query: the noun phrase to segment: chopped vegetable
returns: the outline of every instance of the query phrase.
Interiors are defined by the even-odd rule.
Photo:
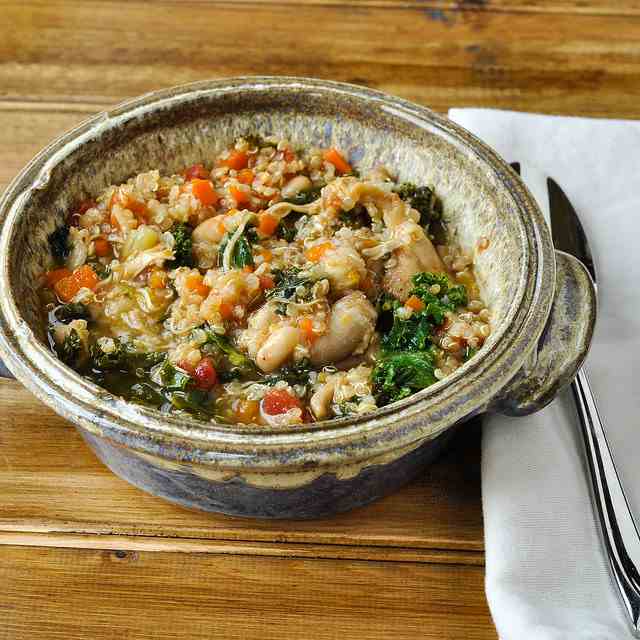
[[[242,205],[249,204],[251,200],[251,195],[250,191],[243,190],[233,185],[229,187],[229,191],[231,195],[234,199],[238,205]]]
[[[80,319],[89,320],[91,317],[88,309],[83,303],[67,303],[69,304],[60,305],[54,308],[50,313],[50,318],[63,323],[67,323],[76,319]]]
[[[208,180],[210,178],[210,174],[205,167],[201,164],[194,164],[185,171],[184,174],[185,180],[190,181],[196,179]]]
[[[87,263],[77,269],[69,276],[59,280],[54,284],[54,289],[59,298],[65,302],[70,302],[82,288],[87,288],[91,290],[95,289],[99,281],[98,277],[94,270]]]
[[[194,292],[203,297],[207,297],[209,293],[210,289],[203,281],[203,276],[198,273],[192,273],[187,276],[185,281],[185,285],[187,289]]]
[[[263,234],[267,236],[273,235],[277,228],[279,224],[279,220],[274,216],[265,212],[264,214],[260,215],[259,220],[258,230]]]
[[[246,237],[246,233],[239,236],[234,245],[231,257],[231,264],[237,268],[242,268],[246,266],[254,266],[253,253],[249,242]],[[223,267],[223,258],[226,247],[233,234],[227,233],[223,238],[218,250],[218,265]]]
[[[302,409],[302,405],[299,399],[283,389],[274,389],[266,393],[262,401],[262,408],[265,413],[269,415],[278,415],[286,413],[292,409]]]
[[[66,224],[59,227],[48,235],[48,241],[53,257],[59,264],[63,263],[65,258],[69,255],[70,251],[69,240],[69,235],[70,229]]]
[[[286,270],[281,270],[277,269],[273,270],[273,276],[275,279],[275,286],[265,293],[268,300],[273,298],[290,300],[294,302],[304,300],[309,298],[311,294],[311,287],[314,281],[307,275],[301,275],[301,270],[297,268],[293,267]]]
[[[220,380],[224,382],[238,378],[247,377],[253,377],[256,372],[255,366],[252,360],[231,345],[227,338],[209,329],[205,329],[207,336],[207,344],[213,351],[213,355],[217,356],[215,360],[217,373]]]
[[[434,221],[440,219],[441,215],[440,207],[432,189],[426,186],[420,187],[416,187],[414,183],[406,182],[400,185],[395,189],[396,193],[412,207],[420,213],[420,225],[425,226]]]
[[[434,372],[434,357],[431,351],[424,351],[420,352],[397,352],[385,356],[378,361],[372,375],[374,387],[374,393],[379,407],[405,398],[416,392],[433,384],[437,381]]]
[[[204,390],[208,390],[217,384],[218,378],[214,362],[210,356],[206,356],[200,360],[193,373],[198,388]]]
[[[99,257],[106,257],[112,254],[112,250],[111,243],[107,240],[103,238],[98,238],[94,240],[94,247],[95,255]]]
[[[352,168],[337,149],[332,148],[324,152],[323,159],[329,162],[334,165],[337,171],[342,174],[347,174],[352,173]]]
[[[191,181],[192,194],[204,205],[207,206],[215,205],[218,201],[219,197],[217,193],[214,189],[211,181],[197,178]]]
[[[297,194],[291,197],[284,200],[285,201],[297,205],[305,205],[315,201],[321,196],[321,187],[317,187],[307,190],[298,192]]]
[[[319,244],[313,246],[306,251],[305,254],[308,259],[313,262],[318,262],[324,255],[327,251],[333,248],[333,242],[326,242]]]
[[[174,258],[171,264],[176,267],[184,266],[189,267],[193,267],[193,256],[192,252],[193,246],[192,236],[193,230],[187,223],[176,223],[170,230],[174,238],[174,248],[173,246]]]
[[[291,386],[298,385],[305,386],[310,383],[310,373],[313,370],[309,361],[305,359],[295,364],[283,367],[274,373],[265,376],[264,382],[271,386],[275,386],[278,382],[285,381]]]
[[[65,268],[59,268],[46,273],[45,276],[46,283],[49,288],[53,288],[55,284],[59,281],[72,275],[72,273],[69,269]]]
[[[255,176],[251,169],[244,169],[237,173],[237,179],[240,183],[250,185],[253,181]]]
[[[63,343],[57,348],[57,355],[64,363],[71,367],[77,367],[82,355],[82,343],[79,335],[76,329],[72,329],[64,339]]]
[[[221,160],[220,163],[221,165],[226,166],[237,171],[246,168],[248,163],[248,155],[244,152],[235,150],[230,153],[228,157]]]

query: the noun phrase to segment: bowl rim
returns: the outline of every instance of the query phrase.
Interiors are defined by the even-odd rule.
[[[182,414],[169,415],[116,398],[66,367],[41,344],[20,314],[11,295],[0,295],[0,354],[12,371],[34,394],[65,417],[91,432],[132,449],[168,458],[228,468],[249,467],[298,469],[310,464],[334,464],[375,457],[435,436],[460,419],[483,410],[521,367],[528,352],[541,333],[551,308],[555,287],[555,259],[549,232],[536,202],[517,175],[496,152],[462,127],[425,107],[371,89],[340,82],[285,76],[245,76],[218,80],[207,80],[150,92],[92,116],[50,143],[31,160],[9,185],[0,199],[0,281],[4,291],[10,291],[9,250],[14,224],[31,192],[45,187],[52,169],[81,145],[131,119],[143,117],[147,113],[230,92],[289,91],[317,91],[336,97],[347,96],[380,108],[415,125],[433,131],[476,158],[510,194],[520,219],[524,257],[516,295],[490,350],[472,358],[445,380],[400,401],[361,416],[339,418],[295,427],[258,427],[206,423]]]

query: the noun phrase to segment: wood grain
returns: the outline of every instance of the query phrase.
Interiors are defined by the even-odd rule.
[[[479,496],[478,430],[462,433],[449,453],[416,482],[396,494],[369,506],[328,520],[302,522],[262,521],[228,517],[186,510],[144,493],[116,477],[99,463],[72,427],[38,402],[15,381],[0,380],[0,404],[6,417],[0,435],[0,531],[15,532],[143,536],[213,540],[369,546],[387,554],[385,547],[411,549],[418,560],[421,548],[429,562],[431,550],[482,551],[482,519]]]
[[[0,582],[3,586],[0,602],[0,637],[55,640],[188,638],[199,639],[329,639],[457,639],[476,640],[495,638],[482,590],[483,574],[482,567],[428,564],[289,559],[192,553],[187,554],[0,546]]]
[[[0,30],[0,94],[8,99],[109,103],[161,87],[213,77],[247,74],[309,75],[364,84],[443,110],[454,104],[499,107],[546,112],[625,117],[640,116],[640,89],[636,79],[640,72],[640,16],[633,15],[638,3],[624,3],[625,14],[517,12],[490,10],[492,3],[479,3],[483,10],[470,10],[471,3],[461,3],[455,11],[390,3],[384,6],[310,4],[298,8],[282,3],[237,3],[184,1],[179,3],[126,2],[126,10],[117,2],[13,2],[4,2]]]

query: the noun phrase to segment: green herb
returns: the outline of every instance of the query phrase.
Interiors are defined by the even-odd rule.
[[[160,378],[164,391],[185,391],[189,386],[193,386],[194,382],[193,378],[183,371],[175,367],[170,361],[166,360],[160,370]]]
[[[68,225],[62,225],[48,235],[48,241],[53,257],[58,263],[62,263],[69,254],[70,250],[69,241],[69,235],[70,229]]]
[[[288,215],[281,219],[276,229],[275,234],[277,238],[286,240],[288,242],[293,242],[295,239],[297,231],[296,226],[297,221],[304,215],[294,212],[290,212]]]
[[[382,406],[405,398],[420,390],[429,386],[437,381],[434,372],[434,356],[431,350],[418,352],[397,352],[383,356],[376,365],[372,374],[374,393],[378,406]]]
[[[365,207],[360,204],[356,204],[350,211],[340,211],[339,218],[343,225],[353,229],[357,229],[371,226],[371,219]]]
[[[254,265],[253,256],[250,242],[246,238],[245,234],[241,234],[234,244],[231,259],[231,264],[237,268],[241,268]],[[232,234],[226,233],[218,249],[218,266],[222,266],[224,253]]]
[[[287,202],[297,205],[305,205],[315,201],[320,197],[322,187],[318,186],[307,190],[298,192],[297,194],[283,201]]]
[[[85,263],[92,267],[97,276],[102,280],[106,279],[111,274],[111,270],[109,266],[102,263],[96,259],[94,260],[90,260]]]
[[[67,304],[56,306],[50,314],[51,319],[64,323],[67,323],[73,320],[78,319],[90,320],[90,314],[88,309],[83,303],[67,303]]]
[[[142,352],[138,351],[129,343],[123,340],[116,338],[112,338],[114,345],[114,349],[107,352],[101,347],[99,342],[92,344],[89,350],[90,358],[90,368],[95,371],[128,371],[133,372],[137,369],[147,370],[163,361],[167,355],[161,352]]]
[[[179,267],[183,266],[190,267],[194,265],[192,252],[193,246],[192,236],[193,230],[187,223],[176,223],[170,230],[174,238],[174,258],[172,262],[175,267]]]
[[[272,272],[276,286],[266,292],[266,298],[269,299],[277,298],[290,300],[295,302],[303,300],[309,299],[311,295],[311,291],[314,281],[307,275],[301,275],[302,271],[295,267],[284,270],[274,269]]]
[[[57,354],[61,361],[73,368],[78,367],[82,353],[82,344],[78,332],[73,328],[66,337],[61,345],[57,349]]]
[[[413,208],[417,210],[420,214],[420,225],[427,226],[432,222],[441,218],[441,209],[436,198],[433,190],[427,186],[417,187],[414,183],[405,182],[395,188],[396,193]]]
[[[438,273],[423,272],[413,276],[412,280],[414,287],[410,295],[415,295],[421,299],[426,304],[437,301],[451,311],[455,310],[457,307],[466,305],[468,301],[467,291],[464,285],[453,285],[446,275]],[[438,292],[433,294],[431,289],[436,284],[439,288]]]
[[[465,350],[465,352],[463,358],[465,362],[472,358],[478,351],[478,349],[473,347],[467,346]]]
[[[233,346],[226,337],[215,333],[212,329],[205,328],[207,339],[205,345],[209,346],[209,351],[212,351],[216,361],[216,369],[220,377],[221,381],[226,381],[241,378],[249,378],[256,375],[256,370],[255,365],[251,359]]]
[[[309,376],[312,370],[309,360],[305,359],[293,365],[283,367],[276,372],[265,376],[264,381],[268,385],[273,386],[279,382],[284,381],[291,385],[301,385],[305,386],[309,384],[310,380]]]

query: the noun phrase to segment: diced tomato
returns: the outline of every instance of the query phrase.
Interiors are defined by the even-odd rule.
[[[237,174],[237,179],[240,183],[250,185],[253,181],[255,176],[252,170],[248,169],[243,169]]]
[[[80,215],[84,215],[88,210],[97,206],[97,202],[92,199],[87,199],[80,202],[77,207],[76,212]]]
[[[208,180],[210,178],[210,174],[202,164],[195,164],[185,170],[184,174],[185,180],[189,181],[197,178],[198,179]]]
[[[213,359],[209,356],[204,356],[195,368],[193,376],[194,376],[198,388],[204,390],[208,390],[217,384],[218,378]]]
[[[212,184],[209,180],[197,179],[191,180],[192,192],[197,199],[205,206],[215,205],[218,201],[219,197]]]
[[[233,310],[233,305],[228,302],[223,301],[220,305],[219,312],[223,320],[230,320],[234,317]]]
[[[109,241],[103,238],[97,238],[94,242],[94,249],[96,256],[101,257],[105,257],[111,255],[112,251],[112,247]]]
[[[277,415],[285,413],[292,409],[297,408],[302,409],[302,405],[299,399],[283,389],[271,389],[264,397],[262,401],[262,408],[265,413],[269,415]]]
[[[279,224],[279,219],[276,217],[268,213],[265,213],[259,216],[259,221],[258,228],[260,232],[267,236],[271,236],[276,230]]]
[[[404,306],[411,308],[415,311],[420,311],[425,308],[425,304],[421,299],[414,295],[413,295],[407,299]]]
[[[229,188],[230,193],[238,205],[246,204],[250,202],[251,195],[250,192],[242,190],[237,187],[232,185]]]
[[[324,152],[323,159],[333,164],[338,172],[343,174],[352,172],[352,169],[350,165],[344,158],[338,150],[334,148],[332,148]]]
[[[275,283],[272,277],[268,275],[263,275],[259,276],[260,285],[261,289],[270,289],[274,288],[275,284]]]
[[[248,159],[248,154],[242,151],[237,151],[233,150],[227,158],[221,160],[220,163],[221,164],[237,171],[238,171],[247,167]]]

